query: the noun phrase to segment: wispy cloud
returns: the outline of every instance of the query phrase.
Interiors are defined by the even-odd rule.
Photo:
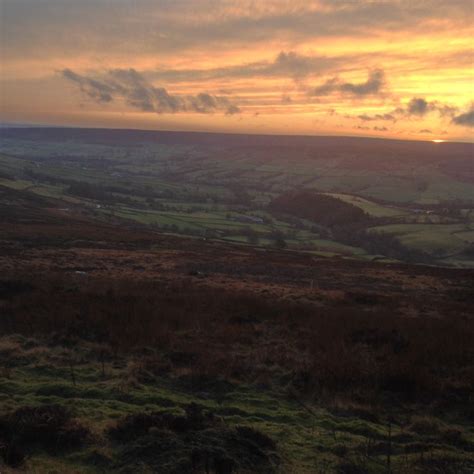
[[[266,60],[243,63],[224,67],[196,69],[173,69],[161,68],[145,71],[149,79],[170,82],[183,82],[190,81],[194,82],[227,79],[264,78],[288,78],[299,80],[312,75],[316,75],[333,71],[345,64],[348,58],[341,56],[328,56],[313,54],[304,54],[289,50],[291,51],[281,51],[270,59]]]
[[[376,69],[369,72],[367,80],[361,83],[356,83],[344,82],[336,77],[329,79],[323,84],[312,89],[307,93],[312,96],[324,96],[336,93],[347,94],[360,97],[363,96],[376,94],[382,91],[385,83],[385,75],[384,71],[380,69]]]
[[[157,54],[161,51],[174,52],[207,47],[262,42],[282,38],[294,43],[320,38],[373,37],[382,31],[397,34],[401,32],[419,31],[435,24],[438,31],[449,30],[455,21],[458,26],[469,27],[472,21],[472,4],[470,0],[435,0],[415,2],[407,0],[392,1],[350,0],[309,2],[304,0],[270,0],[266,2],[197,0],[191,2],[182,0],[115,0],[112,8],[109,0],[80,1],[50,0],[2,0],[3,26],[6,40],[5,52],[9,54],[56,52],[67,50],[70,54],[84,49],[97,50],[108,48],[109,52],[146,53]],[[62,41],[50,41],[55,36]]]
[[[84,94],[94,101],[101,103],[106,103],[121,99],[125,101],[127,105],[145,112],[166,113],[188,112],[207,113],[222,111],[228,114],[235,114],[240,112],[240,108],[227,97],[202,92],[195,95],[181,95],[171,94],[163,87],[156,87],[147,81],[143,76],[133,69],[112,69],[100,78],[91,77],[79,74],[69,69],[65,69],[61,72],[63,77],[76,84]]]

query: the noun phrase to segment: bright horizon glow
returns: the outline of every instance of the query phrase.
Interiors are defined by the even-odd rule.
[[[0,22],[0,121],[91,127],[271,134],[359,136],[440,142],[447,141],[473,141],[474,111],[473,36],[474,14],[471,0],[442,1],[428,0],[419,5],[403,0],[395,2],[351,1],[303,1],[263,0],[255,3],[244,0],[225,1],[195,0],[191,3],[166,0],[139,0],[71,2],[63,0],[2,0]]]

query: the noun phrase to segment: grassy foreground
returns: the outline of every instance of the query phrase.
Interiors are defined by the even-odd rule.
[[[12,437],[22,444],[9,446],[10,465],[18,462],[27,472],[166,472],[192,472],[193,450],[210,453],[212,472],[235,472],[229,468],[214,466],[212,455],[222,450],[223,456],[237,472],[312,472],[386,472],[390,468],[395,472],[462,472],[472,464],[474,433],[471,421],[454,416],[437,416],[415,407],[408,411],[397,406],[388,414],[366,405],[336,399],[325,408],[309,404],[283,390],[277,391],[265,385],[237,384],[213,377],[197,376],[176,369],[172,377],[167,366],[155,367],[157,359],[152,351],[127,357],[104,357],[101,346],[83,343],[80,348],[67,348],[58,341],[43,342],[13,334],[0,340],[2,359],[8,361],[0,385],[3,425],[12,413],[25,407],[63,407],[82,430],[69,439],[70,434],[60,419],[50,435],[47,424],[30,415],[26,429],[38,435],[30,438],[17,431]],[[211,417],[209,424],[173,428],[152,416],[157,413],[184,418],[194,410],[202,417]],[[230,432],[235,436],[230,448],[215,446]],[[110,429],[118,426],[123,428],[122,437],[114,436]],[[249,427],[254,437],[249,442],[243,427]],[[204,463],[195,465],[195,472],[204,472]],[[166,451],[162,440],[175,444]],[[142,419],[133,424],[133,415],[141,415]],[[125,417],[129,417],[129,424],[123,427]],[[243,433],[245,442],[239,439],[238,433]],[[147,450],[154,454],[147,457]]]

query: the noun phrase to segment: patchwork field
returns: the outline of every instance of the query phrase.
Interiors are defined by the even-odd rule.
[[[70,212],[81,212],[105,222],[124,221],[150,227],[165,232],[266,247],[283,246],[290,249],[368,259],[386,258],[441,265],[472,266],[472,237],[474,218],[474,184],[461,179],[460,169],[464,166],[468,177],[472,162],[472,147],[467,144],[442,144],[354,139],[333,140],[326,137],[268,137],[66,129],[7,129],[2,131],[0,147],[0,185],[52,199],[50,206]],[[271,202],[289,190],[307,189],[330,196],[364,211],[372,220],[352,238],[339,230],[325,227],[321,223],[284,214],[275,215],[267,210]]]

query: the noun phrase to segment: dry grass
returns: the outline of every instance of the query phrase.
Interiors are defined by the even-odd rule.
[[[322,305],[267,297],[246,291],[224,290],[212,287],[197,286],[188,281],[165,282],[110,281],[98,279],[59,281],[54,277],[32,282],[34,289],[13,297],[4,308],[5,315],[0,322],[3,332],[47,335],[51,344],[60,344],[66,348],[78,341],[86,341],[93,346],[92,356],[101,359],[120,353],[135,353],[145,347],[149,348],[148,355],[141,353],[129,360],[130,379],[142,379],[148,375],[175,371],[255,382],[274,383],[278,381],[306,396],[331,399],[338,393],[354,400],[376,398],[385,392],[406,400],[440,397],[452,392],[462,399],[474,379],[472,343],[474,331],[471,321],[454,313],[441,318],[405,318],[396,300],[384,300],[383,308],[369,301],[353,304],[351,296]],[[15,352],[16,344],[11,340],[2,342],[0,352]],[[32,346],[31,351],[42,351]]]

